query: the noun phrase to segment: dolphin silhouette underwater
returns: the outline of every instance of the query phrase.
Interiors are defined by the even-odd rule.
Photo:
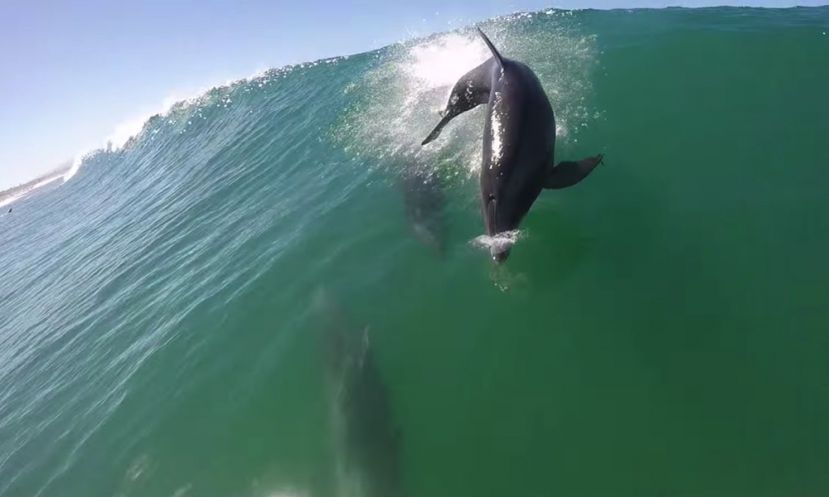
[[[440,179],[434,172],[420,164],[412,163],[403,172],[398,180],[399,188],[402,190],[406,214],[412,233],[422,244],[430,248],[439,256],[445,255],[446,247],[446,222],[443,215],[444,207],[444,194]]]
[[[322,337],[322,348],[336,464],[335,477],[341,495],[361,495],[367,497],[400,497],[403,493],[401,478],[401,432],[395,420],[390,394],[377,363],[368,327],[356,327],[346,315],[345,311],[326,291],[318,291],[314,304],[325,323]]]
[[[483,134],[482,161],[480,176],[480,193],[482,214],[487,235],[494,236],[517,229],[521,221],[543,189],[561,189],[577,184],[592,172],[603,160],[602,154],[577,161],[564,161],[554,166],[554,154],[556,127],[553,109],[535,73],[524,63],[502,57],[481,29],[476,29],[492,53],[492,57],[460,78],[453,87],[441,120],[421,144],[426,145],[437,137],[445,125],[455,117],[484,103],[488,103]],[[491,258],[497,262],[503,262],[509,255],[512,243],[497,243],[490,247]]]

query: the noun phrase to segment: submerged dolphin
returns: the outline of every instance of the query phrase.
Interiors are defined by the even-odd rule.
[[[482,163],[480,175],[482,212],[487,236],[492,236],[515,230],[543,188],[558,189],[572,186],[586,177],[604,159],[601,154],[578,161],[565,161],[553,166],[556,127],[554,113],[547,97],[538,79],[531,69],[523,63],[502,57],[484,33],[478,29],[480,35],[494,56],[461,77],[454,86],[441,120],[422,143],[424,145],[434,140],[449,121],[460,114],[484,103],[488,104],[484,129]],[[509,256],[510,244],[500,243],[490,248],[492,258],[497,262],[503,261]]]
[[[440,256],[444,255],[446,249],[445,230],[445,220],[443,215],[444,201],[443,191],[440,180],[436,174],[424,167],[413,163],[404,171],[399,180],[399,185],[403,193],[406,215],[413,233],[418,240],[435,251]]]
[[[400,473],[400,434],[394,423],[388,391],[378,369],[371,344],[368,328],[359,329],[351,326],[342,310],[324,294],[320,294],[317,299],[324,311],[327,322],[322,339],[333,435],[334,440],[337,495],[359,495],[367,497],[401,497]]]

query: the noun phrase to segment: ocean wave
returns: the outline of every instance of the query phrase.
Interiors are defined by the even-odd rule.
[[[119,128],[118,139],[79,155],[64,187],[45,186],[0,223],[0,496],[216,496],[288,497],[344,495],[361,486],[334,476],[339,459],[328,421],[324,358],[315,333],[314,289],[324,286],[337,292],[349,314],[372,328],[378,378],[383,380],[399,437],[401,485],[407,495],[515,493],[544,495],[552,476],[523,461],[547,461],[552,447],[576,466],[594,469],[594,454],[609,454],[597,469],[618,479],[594,484],[553,463],[561,493],[655,495],[688,486],[687,461],[664,458],[665,437],[699,454],[720,454],[722,446],[751,449],[747,463],[725,483],[750,495],[764,492],[755,478],[784,495],[827,486],[820,464],[829,448],[815,448],[815,416],[828,414],[820,403],[787,403],[793,391],[820,400],[826,323],[820,283],[826,280],[825,187],[823,136],[826,74],[824,25],[787,23],[796,9],[775,10],[782,27],[724,31],[721,10],[682,12],[669,10],[520,14],[481,24],[506,56],[527,62],[538,74],[560,121],[559,161],[605,151],[614,162],[574,189],[542,193],[519,231],[481,237],[477,169],[481,164],[482,108],[455,120],[441,139],[422,147],[456,77],[488,55],[471,27],[409,41],[364,54],[269,70],[166,103]],[[413,241],[406,224],[413,220],[443,235],[439,258]],[[619,466],[616,452],[634,448],[642,456],[633,465],[665,466],[663,482]],[[771,419],[745,416],[782,403],[789,406],[776,439],[765,438]],[[466,461],[484,454],[492,470],[472,478],[445,460]],[[710,462],[700,458],[699,475],[721,475],[723,465],[748,453],[737,449]],[[780,460],[780,439],[807,442],[786,444],[791,478],[774,476],[765,463]],[[513,258],[498,266],[478,251],[515,245]],[[624,397],[628,420],[647,419],[618,431],[614,412]],[[418,167],[394,189],[387,173],[414,164]],[[699,353],[712,354],[713,374],[698,375]],[[756,19],[731,17],[732,23],[756,28]],[[376,396],[358,392],[350,400],[371,403]],[[372,462],[353,456],[339,460],[355,466]],[[619,385],[645,386],[601,396]],[[676,17],[695,29],[674,31]],[[418,205],[407,211],[406,188]]]

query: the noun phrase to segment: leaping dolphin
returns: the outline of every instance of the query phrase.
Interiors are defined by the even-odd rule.
[[[537,76],[526,64],[502,57],[486,35],[478,28],[478,32],[492,53],[492,57],[460,78],[453,87],[442,119],[421,144],[425,145],[437,137],[443,128],[451,119],[483,103],[488,103],[484,129],[482,161],[480,176],[482,213],[487,236],[493,236],[516,229],[543,188],[556,189],[569,187],[583,180],[604,159],[602,154],[577,161],[564,161],[554,166],[554,151],[556,132],[554,112]],[[490,249],[493,260],[500,263],[509,256],[510,244],[495,244]]]

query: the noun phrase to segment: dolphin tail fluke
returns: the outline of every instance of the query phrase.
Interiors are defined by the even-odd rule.
[[[575,185],[589,175],[597,165],[601,164],[603,160],[603,154],[599,154],[579,161],[564,161],[555,166],[551,171],[545,183],[544,187],[550,189],[560,189]]]
[[[485,34],[480,28],[476,28],[478,32],[492,53],[493,56],[497,62],[500,68],[503,70],[504,66],[502,57],[489,39]]]

